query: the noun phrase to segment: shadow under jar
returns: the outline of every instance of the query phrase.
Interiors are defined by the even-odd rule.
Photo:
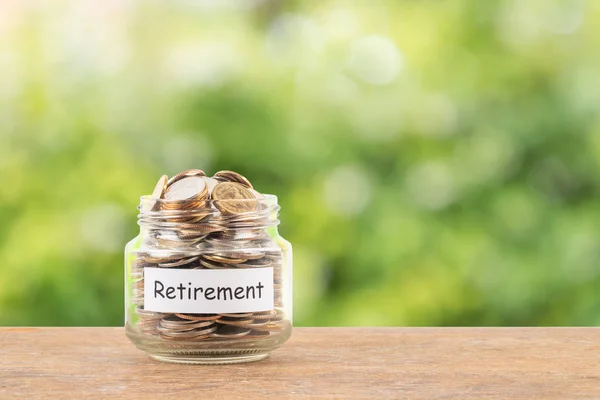
[[[127,335],[136,346],[158,360],[171,362],[205,364],[237,363],[262,359],[288,339],[292,329],[292,246],[279,235],[277,230],[279,209],[276,196],[265,195],[255,199],[215,200],[201,200],[190,206],[148,196],[141,197],[139,220],[140,234],[127,244],[125,251],[125,324]]]

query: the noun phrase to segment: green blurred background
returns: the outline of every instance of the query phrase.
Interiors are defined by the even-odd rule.
[[[0,325],[121,325],[123,321],[123,246],[137,234],[136,211],[139,196],[151,192],[158,177],[191,168],[235,170],[247,176],[261,192],[278,194],[282,208],[280,232],[294,245],[294,308],[296,325],[589,325],[600,324],[600,241],[598,233],[600,180],[600,1],[572,0],[307,2],[193,0],[164,2],[137,0],[27,2],[0,1]]]

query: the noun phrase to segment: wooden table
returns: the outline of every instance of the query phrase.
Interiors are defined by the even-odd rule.
[[[255,363],[215,366],[176,365],[152,360],[129,343],[122,328],[0,328],[0,399],[20,398],[25,399],[53,398],[68,399],[111,398],[152,399],[337,399],[600,399],[600,329],[585,328],[296,328],[289,342],[266,359]]]

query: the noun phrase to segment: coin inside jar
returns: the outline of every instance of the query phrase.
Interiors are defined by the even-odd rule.
[[[215,201],[215,205],[223,214],[238,214],[257,211],[258,207],[258,202],[253,193],[239,183],[229,182],[221,182],[215,186],[212,193],[212,197]]]
[[[217,320],[221,316],[217,314],[183,314],[177,313],[176,316],[182,319],[184,319],[194,321],[212,321]]]
[[[241,327],[237,327],[225,325],[221,325],[223,326],[219,326],[215,332],[211,334],[211,337],[220,338],[240,337],[249,334],[252,330]]]

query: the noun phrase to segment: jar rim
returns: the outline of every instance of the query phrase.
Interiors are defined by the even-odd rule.
[[[278,196],[271,194],[262,194],[263,198],[243,199],[220,199],[218,200],[214,199],[200,200],[203,202],[209,204],[213,204],[217,202],[223,204],[234,202],[237,203],[245,203],[256,202],[273,205],[278,205]],[[140,197],[140,207],[143,203],[152,201],[156,204],[167,204],[186,203],[191,201],[195,201],[193,198],[181,200],[170,200],[157,198],[151,195],[144,195]]]
[[[248,199],[207,200],[195,199],[176,201],[161,199],[151,196],[141,196],[139,205],[138,224],[142,227],[158,230],[203,231],[213,231],[243,229],[262,229],[279,224],[278,213],[280,207],[277,202],[277,196],[268,194],[262,198]]]

